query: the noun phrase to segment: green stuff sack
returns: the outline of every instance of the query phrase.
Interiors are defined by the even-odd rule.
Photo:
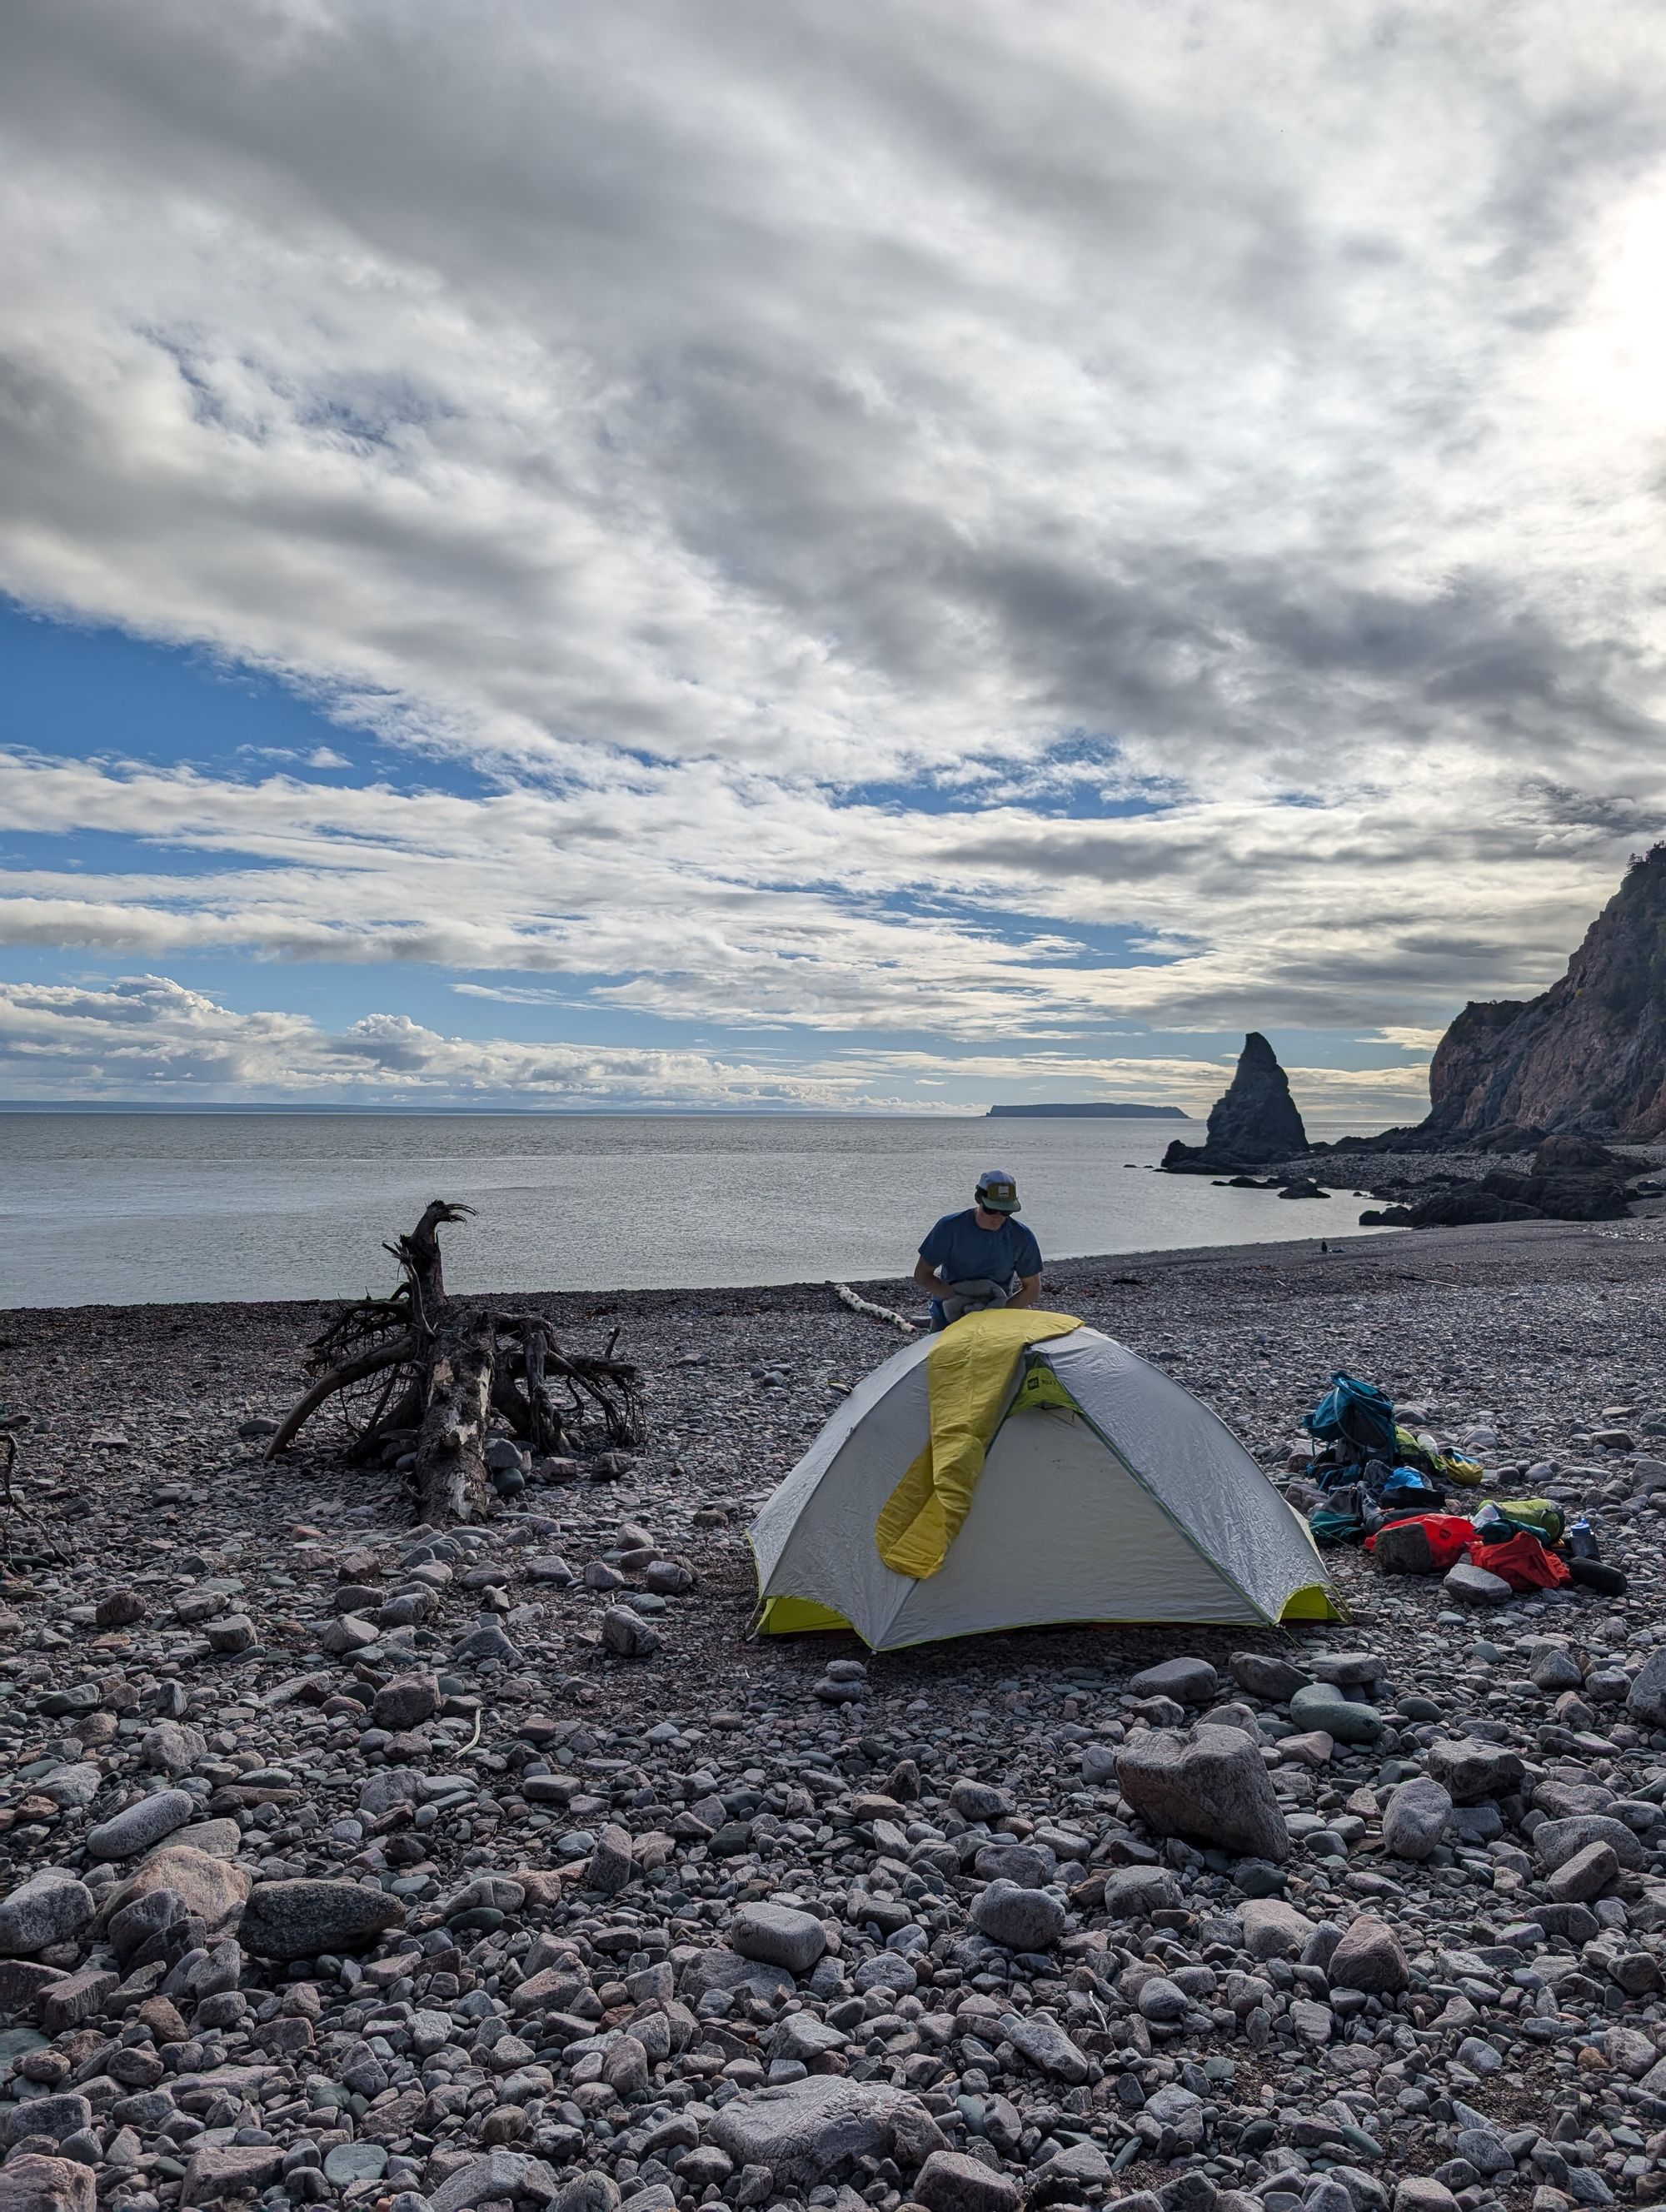
[[[1540,1498],[1520,1500],[1491,1500],[1484,1502],[1493,1505],[1496,1511],[1517,1528],[1531,1530],[1549,1547],[1560,1542],[1566,1526],[1566,1517],[1561,1509],[1551,1500]]]
[[[1401,1462],[1423,1471],[1435,1480],[1463,1487],[1479,1487],[1485,1480],[1485,1471],[1481,1464],[1464,1454],[1455,1451],[1444,1455],[1432,1454],[1421,1444],[1414,1433],[1402,1425],[1395,1427],[1396,1451]]]

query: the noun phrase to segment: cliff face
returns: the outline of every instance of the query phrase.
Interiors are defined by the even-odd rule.
[[[1420,1133],[1446,1142],[1468,1142],[1511,1125],[1645,1141],[1666,1137],[1666,842],[1632,865],[1617,893],[1591,926],[1562,979],[1531,1001],[1471,1002],[1455,1020],[1435,1052],[1430,1072],[1432,1111]]]

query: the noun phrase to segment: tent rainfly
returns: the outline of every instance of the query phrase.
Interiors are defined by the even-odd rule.
[[[1253,1626],[1340,1617],[1340,1607],[1307,1527],[1222,1421],[1174,1380],[1106,1336],[1066,1316],[1010,1310],[970,1316],[902,1351],[860,1383],[764,1505],[749,1532],[758,1572],[762,1633],[849,1626],[875,1650],[1025,1626],[1074,1622]]]

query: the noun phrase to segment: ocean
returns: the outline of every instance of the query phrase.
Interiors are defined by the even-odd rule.
[[[446,1232],[447,1286],[462,1291],[661,1288],[866,1278],[906,1273],[932,1220],[970,1203],[978,1173],[990,1165],[1012,1170],[1044,1255],[1055,1257],[1361,1234],[1351,1194],[1304,1204],[1151,1172],[1171,1139],[1201,1139],[1199,1122],[863,1116],[74,1113],[0,1113],[0,1307],[316,1297],[391,1288],[394,1267],[380,1247],[436,1195],[472,1205],[477,1218]]]

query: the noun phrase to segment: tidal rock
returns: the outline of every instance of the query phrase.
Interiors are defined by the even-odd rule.
[[[1256,1960],[1299,1958],[1304,1947],[1314,1933],[1314,1922],[1280,1898],[1251,1899],[1242,1907],[1241,1920],[1244,1948]]]
[[[934,2151],[921,2168],[911,2192],[913,2201],[926,2207],[927,2212],[1015,2212],[1023,2191],[1014,2178],[964,2154],[948,2151]]]
[[[500,2146],[465,2162],[437,2186],[429,2200],[433,2212],[474,2212],[474,2208],[491,2203],[523,2197],[542,2205],[563,2198],[562,2185],[553,2170],[543,2159]]]
[[[1545,1885],[1547,1894],[1557,1903],[1588,1903],[1604,1893],[1618,1877],[1620,1864],[1613,1848],[1605,1842],[1593,1842],[1580,1848],[1549,1876]]]
[[[397,1732],[409,1730],[432,1718],[439,1710],[440,1694],[436,1675],[425,1672],[396,1676],[383,1684],[375,1692],[370,1711],[375,1726]]]
[[[284,2156],[278,2146],[226,2144],[207,2146],[192,2154],[179,2198],[181,2207],[205,2206],[261,2189],[277,2178]]]
[[[964,1776],[952,1784],[948,1795],[952,1808],[968,1822],[988,1822],[1009,1817],[1018,1809],[1010,1791]]]
[[[1593,1844],[1606,1844],[1613,1851],[1619,1867],[1639,1870],[1647,1863],[1643,1845],[1634,1831],[1619,1820],[1600,1814],[1579,1814],[1564,1819],[1547,1820],[1534,1830],[1532,1847],[1541,1865],[1553,1873]]]
[[[1653,1650],[1633,1680],[1625,1703],[1629,1718],[1647,1729],[1666,1729],[1666,1647]]]
[[[1156,1833],[1195,1838],[1228,1851],[1280,1863],[1288,1856],[1289,1838],[1285,1819],[1259,1750],[1241,1731],[1202,1723],[1189,1739],[1167,1730],[1140,1730],[1129,1738],[1117,1755],[1117,1778],[1123,1797]]]
[[[141,1756],[146,1767],[173,1778],[186,1773],[206,1754],[206,1741],[199,1729],[174,1720],[162,1720],[146,1731],[140,1745]]]
[[[402,1905],[382,1891],[345,1881],[302,1879],[263,1882],[252,1887],[238,1932],[242,1945],[257,1956],[277,1959],[306,1958],[363,1948],[405,1917]]]
[[[183,1913],[202,1920],[210,1936],[226,1935],[239,1923],[253,1879],[246,1869],[180,1843],[168,1842],[152,1851],[132,1876],[109,1900],[105,1909],[112,1917],[123,1908],[155,1892],[169,1890],[179,1899]]]
[[[1109,1919],[1148,1918],[1157,1911],[1176,1909],[1182,1902],[1182,1893],[1177,1879],[1166,1868],[1136,1866],[1115,1869],[1105,1877],[1104,1908]]]
[[[1523,1781],[1526,1771],[1520,1755],[1507,1747],[1475,1738],[1436,1739],[1426,1753],[1427,1773],[1446,1787],[1456,1806],[1463,1806],[1509,1793]]]

